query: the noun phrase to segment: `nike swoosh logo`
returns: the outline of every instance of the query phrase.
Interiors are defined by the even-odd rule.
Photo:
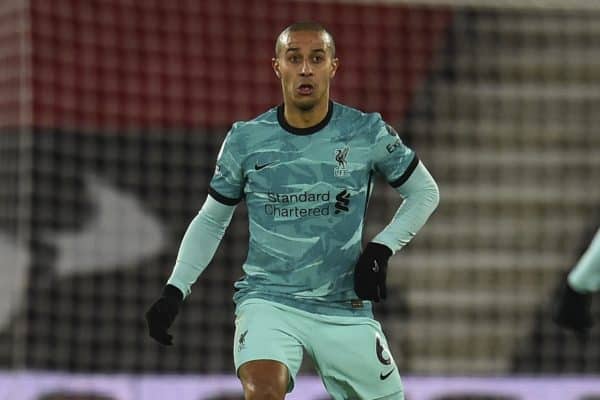
[[[275,163],[276,162],[271,162],[264,164],[260,165],[257,163],[255,163],[255,170],[257,170],[257,171],[262,169],[266,167]]]
[[[394,369],[392,369],[392,370],[385,374],[381,373],[380,374],[380,380],[384,380],[386,379],[393,373]]]
[[[373,262],[372,271],[376,273],[379,272],[380,268],[378,263],[377,260],[373,260]]]

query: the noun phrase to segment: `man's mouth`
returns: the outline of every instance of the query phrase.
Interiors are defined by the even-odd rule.
[[[314,89],[313,85],[309,84],[300,84],[297,88],[297,93],[304,96],[307,96],[312,94]]]

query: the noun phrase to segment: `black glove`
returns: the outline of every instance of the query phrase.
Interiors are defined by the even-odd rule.
[[[386,299],[387,294],[386,283],[386,277],[388,261],[393,253],[387,246],[377,243],[369,242],[359,258],[354,270],[354,290],[360,299],[378,302],[382,299]]]
[[[148,327],[150,337],[162,344],[166,346],[173,344],[172,337],[167,331],[169,329],[178,313],[183,300],[183,294],[177,287],[168,284],[164,288],[161,296],[149,309],[145,315]]]
[[[593,325],[591,314],[591,295],[579,293],[570,287],[566,279],[565,279],[558,292],[552,307],[552,318],[557,325],[574,331],[581,334],[585,334]]]

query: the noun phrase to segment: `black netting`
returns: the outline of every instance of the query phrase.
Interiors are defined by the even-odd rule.
[[[600,372],[600,332],[597,327],[585,342],[562,332],[550,322],[548,306],[556,286],[584,249],[600,221],[597,210],[600,203],[599,62],[600,16],[599,12],[461,8],[290,1],[246,1],[242,12],[237,1],[173,1],[31,1],[26,46],[12,47],[0,61],[0,151],[0,293],[0,367],[79,371],[231,372],[233,324],[232,283],[240,276],[248,242],[245,206],[240,206],[212,263],[198,281],[174,327],[175,347],[164,350],[147,337],[142,316],[169,276],[182,235],[203,202],[221,141],[233,120],[248,119],[280,101],[279,88],[269,67],[275,35],[290,21],[318,17],[334,33],[342,66],[333,84],[335,100],[369,111],[380,111],[416,151],[440,184],[441,206],[409,247],[392,259],[389,300],[376,308],[403,374],[478,374]],[[366,239],[377,233],[391,217],[400,201],[392,189],[379,182],[369,210]],[[31,81],[10,78],[25,66],[10,57],[27,57]],[[24,86],[16,103],[7,93]],[[594,315],[600,318],[600,304],[595,303]]]

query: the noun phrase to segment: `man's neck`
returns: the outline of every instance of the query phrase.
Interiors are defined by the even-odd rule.
[[[284,111],[284,118],[289,125],[295,128],[308,128],[316,125],[322,121],[327,116],[329,104],[329,99],[325,99],[322,102],[309,110],[302,110],[293,106],[290,106],[289,103],[285,104]]]

